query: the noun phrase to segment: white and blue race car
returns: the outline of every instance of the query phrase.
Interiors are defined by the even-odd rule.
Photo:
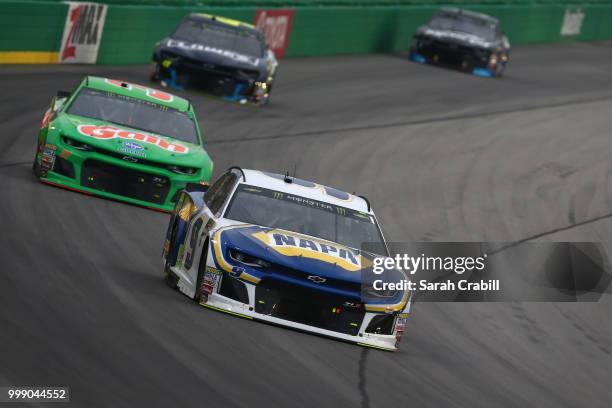
[[[193,184],[181,193],[170,221],[163,252],[164,270],[167,283],[205,307],[252,319],[264,321],[363,345],[389,350],[396,350],[402,335],[410,305],[409,292],[400,290],[363,296],[362,274],[376,255],[362,250],[362,243],[375,243],[387,256],[387,247],[375,216],[366,199],[332,188],[289,176],[232,167],[209,188]]]

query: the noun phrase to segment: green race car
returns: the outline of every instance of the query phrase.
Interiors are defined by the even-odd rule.
[[[151,88],[116,80],[89,76],[83,80],[72,94],[61,91],[53,98],[41,124],[33,167],[34,174],[43,182],[66,188],[164,211],[172,211],[179,191],[189,183],[207,184],[212,174],[213,163],[205,150],[193,107],[188,100]]]

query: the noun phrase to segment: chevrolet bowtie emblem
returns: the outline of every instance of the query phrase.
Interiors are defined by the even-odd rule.
[[[315,275],[310,275],[306,278],[316,283],[323,283],[328,279]]]

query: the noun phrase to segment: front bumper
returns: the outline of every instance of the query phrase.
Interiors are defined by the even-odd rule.
[[[364,346],[390,351],[398,351],[396,335],[385,335],[366,333],[360,333],[357,335],[352,335],[338,332],[288,320],[268,315],[255,312],[249,305],[233,300],[218,294],[210,294],[206,302],[199,303],[201,306],[249,319],[262,321],[294,329],[340,340]],[[369,321],[374,316],[369,316]]]
[[[404,329],[406,314],[395,313],[391,314],[366,312],[364,307],[341,298],[302,288],[292,289],[285,283],[262,280],[256,283],[250,282],[234,277],[227,273],[208,267],[202,283],[202,293],[207,293],[202,298],[200,305],[212,309],[253,320],[262,321],[356,344],[396,352]],[[189,296],[193,296],[193,292],[179,282],[180,289]],[[181,271],[172,266],[171,270],[180,277]]]
[[[241,74],[238,70],[225,67],[219,67],[214,65],[179,57],[173,58],[154,59],[154,64],[159,64],[159,78],[162,83],[174,89],[181,90],[187,88],[200,89],[227,100],[242,103],[264,104],[268,102],[270,87],[268,82],[258,80],[259,72],[254,71],[246,74]]]
[[[504,53],[499,57],[490,50],[451,42],[433,39],[422,39],[422,38],[414,41],[410,51],[410,59],[415,62],[420,63],[431,63],[451,66],[460,67],[471,72],[475,75],[491,77],[496,75],[502,70],[507,61],[507,54]]]
[[[99,151],[86,151],[75,149],[64,144],[59,139],[57,144],[47,144],[37,156],[42,169],[40,180],[45,183],[81,192],[167,212],[172,211],[178,192],[184,188],[187,183],[196,183],[209,180],[201,169],[193,175],[188,176],[176,174],[168,170],[143,164],[131,163],[115,157],[103,154]]]

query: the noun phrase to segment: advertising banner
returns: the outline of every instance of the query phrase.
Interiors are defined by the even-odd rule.
[[[262,29],[265,34],[266,40],[269,46],[277,58],[282,58],[287,50],[292,21],[294,13],[292,9],[276,9],[272,10],[256,10],[255,24],[258,28]]]
[[[59,58],[59,63],[79,63],[94,64],[96,63],[98,51],[102,37],[103,29],[108,6],[102,4],[78,2],[66,2],[69,6],[64,29]]]

